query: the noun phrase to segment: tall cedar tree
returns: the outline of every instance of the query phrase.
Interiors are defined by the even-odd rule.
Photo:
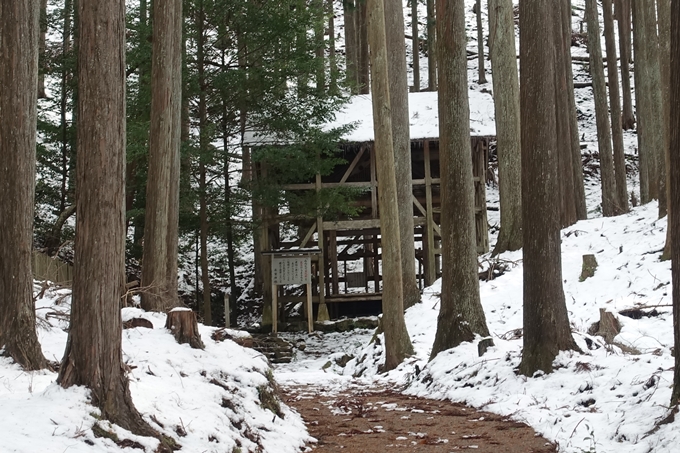
[[[177,285],[179,206],[180,153],[182,73],[182,0],[155,0],[153,4],[153,29],[151,115],[149,143],[149,165],[146,198],[146,208],[142,270],[142,286],[146,288],[142,295],[142,306],[145,310],[162,311],[178,306]]]
[[[674,343],[675,351],[680,351],[680,239],[678,235],[680,231],[680,0],[673,0],[671,8],[671,45],[670,66],[671,70],[670,93],[671,114],[670,123],[671,136],[670,149],[671,156],[670,163],[670,172],[671,196],[669,200],[671,208],[669,213],[672,233],[675,236],[672,241],[672,289],[673,311]],[[676,353],[671,401],[671,406],[677,406],[680,402],[680,354]]]
[[[588,37],[587,37],[589,56],[591,78],[593,82],[593,92],[594,96],[601,179],[602,199],[602,212],[604,216],[612,216],[620,214],[624,211],[618,206],[612,149],[611,135],[604,68],[601,49],[599,18],[596,0],[585,0],[585,15],[587,26]]]
[[[2,155],[0,166],[0,267],[0,347],[19,364],[27,370],[43,369],[47,364],[36,335],[31,262],[34,204],[36,157],[38,54],[40,0],[6,0],[0,8],[0,84],[3,88],[0,97],[0,151]]]
[[[631,44],[632,44],[631,31],[631,0],[614,0],[615,4],[619,36],[620,62],[622,93],[623,102],[622,111],[622,126],[623,130],[630,130],[634,129],[636,123],[632,100],[632,91],[630,83]]]
[[[489,335],[480,298],[477,268],[476,238],[474,216],[474,191],[469,120],[469,110],[464,0],[437,0],[437,25],[439,69],[439,91],[438,98],[439,112],[441,184],[442,197],[441,205],[442,269],[441,306],[438,318],[437,330],[430,358],[434,358],[439,352],[458,346],[462,342],[474,340],[475,334],[483,336]]]
[[[436,55],[437,51],[437,30],[436,23],[435,0],[426,0],[427,16],[427,45],[428,67],[428,91],[436,91],[438,82],[437,77],[437,64],[438,60]]]
[[[77,156],[76,197],[77,209],[72,307],[68,341],[58,377],[60,386],[84,385],[91,390],[91,403],[99,408],[104,418],[139,435],[157,435],[142,418],[133,405],[122,358],[122,324],[120,310],[125,281],[125,214],[124,210],[125,152],[125,0],[103,2],[80,0],[78,4],[78,30],[79,36],[78,57]]]
[[[611,117],[611,127],[613,144],[614,166],[616,190],[616,203],[622,213],[629,211],[627,196],[627,175],[624,150],[622,122],[622,112],[619,83],[619,70],[607,71]],[[617,52],[614,28],[614,21],[612,9],[612,0],[602,0],[607,65],[611,68],[617,68]]]
[[[659,57],[659,49],[654,2],[633,1],[634,50],[636,63],[634,68],[636,87],[636,110],[638,117],[638,146],[640,161],[640,184],[641,202],[645,203],[653,199],[658,199],[661,190],[665,189],[665,182],[660,178],[665,174],[662,168],[665,164],[664,153],[663,103],[661,96],[661,81]]]
[[[385,4],[386,39],[388,56],[389,86],[396,177],[397,185],[397,195],[399,207],[399,222],[401,246],[401,259],[404,302],[404,307],[409,308],[420,300],[420,292],[417,285],[415,269],[415,251],[413,237],[414,232],[412,174],[408,95],[409,91],[407,77],[405,43],[403,35],[404,24],[403,11],[401,0],[384,0]]]
[[[513,6],[512,0],[489,0],[490,35],[489,42],[491,62],[497,137],[498,169],[499,177],[501,225],[498,239],[493,251],[493,255],[520,249],[522,245],[521,182],[520,112],[519,99],[519,84],[517,68]]]
[[[571,334],[562,283],[560,239],[560,218],[557,187],[558,181],[556,148],[555,83],[554,71],[556,64],[553,42],[544,38],[553,35],[553,21],[544,20],[552,14],[553,0],[521,0],[520,5],[520,85],[522,169],[523,255],[524,268],[523,283],[523,298],[524,320],[523,355],[519,371],[529,377],[538,371],[551,372],[553,368],[552,362],[560,350],[577,349]]]
[[[385,8],[383,0],[367,0],[368,34],[370,45],[371,81],[375,142],[374,149],[376,154],[381,230],[381,237],[383,272],[383,327],[385,334],[385,349],[386,353],[385,372],[395,368],[408,356],[414,352],[405,324],[403,309],[403,291],[401,257],[401,248],[397,188],[390,99],[388,50],[386,40]]]

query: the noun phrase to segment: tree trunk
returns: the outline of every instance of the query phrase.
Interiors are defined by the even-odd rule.
[[[427,42],[428,64],[428,91],[437,91],[437,47],[436,43],[437,39],[436,30],[436,23],[435,0],[426,0],[427,14]]]
[[[203,323],[208,326],[212,325],[211,288],[209,271],[208,248],[207,250],[209,222],[208,224],[207,200],[206,191],[207,191],[206,174],[206,169],[202,157],[199,166],[199,189],[200,193],[199,200],[200,241],[200,256],[201,280],[203,291]]]
[[[561,350],[578,348],[571,335],[562,284],[559,205],[556,200],[558,179],[555,150],[556,138],[554,68],[561,63],[555,61],[553,42],[544,38],[553,35],[553,21],[544,19],[552,14],[553,0],[538,0],[531,2],[520,2],[520,80],[522,168],[522,186],[524,286],[523,304],[524,312],[524,347],[520,373],[532,377],[536,371],[552,372],[552,361]],[[540,217],[534,214],[541,211]]]
[[[330,94],[337,95],[338,93],[338,83],[337,79],[338,73],[335,39],[335,27],[334,4],[333,0],[327,0],[327,5],[326,7],[328,16],[329,52],[329,73],[330,77],[329,90]]]
[[[629,212],[627,185],[627,173],[626,169],[622,127],[622,115],[619,84],[619,73],[616,69],[617,65],[617,54],[614,27],[614,21],[612,11],[612,0],[602,0],[604,23],[604,29],[608,68],[613,68],[614,70],[607,70],[611,116],[611,127],[613,142],[614,166],[616,190],[616,203],[622,213]]]
[[[638,120],[638,137],[641,172],[641,200],[644,204],[652,199],[658,199],[661,191],[665,189],[665,173],[663,169],[665,162],[664,151],[663,101],[661,97],[661,79],[659,59],[659,44],[656,29],[656,16],[654,2],[633,2],[634,47],[636,60],[635,69],[636,93]],[[646,163],[646,170],[648,191],[645,198],[642,194],[643,158]]]
[[[670,106],[669,102],[670,90],[670,0],[656,0],[658,35],[658,54],[660,78],[660,85],[662,105],[662,117],[661,117],[663,136],[663,147],[660,151],[659,198],[659,218],[663,217],[667,214],[668,206],[667,198],[669,195],[668,178],[669,176],[667,170],[670,158],[669,152],[670,142],[670,132],[669,128],[670,114]]]
[[[408,309],[420,300],[420,292],[417,285],[415,265],[412,174],[411,151],[409,120],[408,87],[405,48],[403,32],[404,27],[403,10],[401,0],[384,0],[387,50],[389,78],[389,89],[391,112],[391,118],[397,188],[397,195],[399,214],[399,224],[401,247],[401,257],[403,292],[403,306]]]
[[[476,0],[475,8],[476,10],[477,37],[478,59],[478,77],[477,84],[486,84],[487,82],[485,71],[484,46],[483,37],[483,33],[482,8],[481,0]]]
[[[385,9],[383,0],[368,0],[368,37],[370,41],[370,48],[372,97],[377,168],[381,231],[383,286],[383,324],[385,335],[386,371],[396,368],[407,356],[414,352],[404,320],[403,290],[399,211],[395,166],[389,85],[388,53],[386,39]]]
[[[419,34],[418,11],[418,0],[411,0],[411,21],[412,43],[412,59],[413,81],[413,92],[420,92],[420,45]]]
[[[457,346],[464,341],[473,341],[475,334],[488,337],[489,333],[480,299],[479,288],[474,205],[474,187],[471,156],[465,22],[465,0],[437,0],[438,19],[437,25],[439,68],[439,108],[441,196],[442,279],[441,302],[436,334],[430,358],[434,358],[440,352]]]
[[[600,167],[602,194],[602,212],[604,216],[614,216],[620,214],[622,211],[617,202],[616,182],[614,172],[609,115],[605,77],[600,38],[599,18],[596,0],[585,0],[585,16],[587,24],[587,37],[591,78],[593,82],[593,86]]]
[[[228,309],[235,310],[238,293],[236,283],[236,274],[235,270],[236,264],[236,257],[234,243],[233,209],[232,204],[230,173],[229,169],[230,163],[229,154],[225,152],[224,169],[225,186],[224,197],[225,210],[228,214],[225,223],[225,236],[227,244],[227,255],[229,278],[229,289],[230,287]],[[223,148],[227,150],[231,140],[229,131],[227,125],[227,116],[228,108],[226,102],[223,105]],[[224,50],[222,54],[224,60],[226,60]],[[225,320],[230,319],[225,312]],[[245,132],[245,120],[242,124]],[[225,327],[230,327],[229,323],[225,323]]]
[[[315,2],[309,7],[313,9],[316,19],[314,27],[314,38],[316,49],[316,70],[315,79],[316,89],[319,96],[326,92],[326,81],[325,58],[325,40],[324,36],[325,14],[325,0],[315,0]]]
[[[36,161],[36,154],[38,50],[40,2],[36,0],[25,0],[4,3],[0,10],[0,84],[3,88],[0,97],[0,151],[2,158],[0,169],[0,263],[0,348],[26,370],[36,370],[48,366],[35,331],[35,309],[33,301],[33,283],[31,263],[32,249]]]
[[[623,104],[622,119],[622,128],[625,130],[631,130],[635,128],[635,117],[632,102],[632,91],[630,81],[631,41],[631,9],[630,0],[615,0],[617,4],[618,29],[619,33],[620,65],[621,71]]]
[[[367,16],[367,2],[370,0],[356,0],[357,15],[356,24],[357,28],[358,56],[358,74],[359,94],[369,94],[369,46]]]
[[[38,98],[42,99],[46,98],[45,85],[45,77],[46,63],[45,65],[46,51],[47,19],[47,0],[40,0],[40,29],[39,52],[39,69],[37,89],[38,89]]]
[[[559,0],[552,14],[556,65],[555,70],[555,95],[557,150],[557,160],[559,167],[559,174],[563,175],[559,181],[561,227],[573,225],[578,219],[576,207],[574,168],[575,162],[572,154],[571,131],[572,124],[570,119],[569,96],[568,92],[569,86],[574,84],[569,76],[567,66],[571,66],[571,57],[565,44],[567,38],[562,26],[563,17],[561,7],[565,0]]]
[[[652,188],[650,182],[650,177],[653,173],[653,169],[650,168],[652,164],[649,154],[649,141],[648,134],[645,130],[649,121],[644,120],[650,110],[648,98],[644,94],[649,91],[648,84],[648,66],[647,57],[643,49],[645,40],[644,11],[643,2],[637,2],[633,3],[632,14],[633,12],[633,24],[635,28],[635,63],[634,68],[637,123],[637,130],[636,130],[638,149],[639,167],[640,201],[643,204],[650,202],[652,198],[651,194]]]
[[[506,251],[515,251],[522,247],[521,184],[520,108],[519,103],[519,85],[517,69],[513,10],[512,0],[489,0],[490,31],[489,43],[491,62],[497,137],[497,145],[500,199],[501,226],[498,238],[492,254],[497,255]]]
[[[664,133],[666,142],[665,144],[666,192],[666,215],[670,212],[671,207],[670,198],[671,195],[670,190],[670,142],[671,138],[670,121],[670,81],[671,75],[670,70],[671,48],[671,0],[657,0],[657,12],[659,20],[660,63],[661,67],[661,75],[664,105]],[[668,217],[666,233],[666,241],[661,259],[666,260],[670,259],[672,237],[670,217]],[[660,215],[662,213],[660,203]]]
[[[346,82],[349,86],[352,94],[358,94],[358,88],[359,84],[358,75],[358,39],[356,23],[357,21],[357,9],[354,0],[343,0],[344,25],[345,41],[346,69]]]
[[[670,129],[671,133],[670,148],[671,159],[670,166],[670,179],[671,191],[669,216],[670,228],[673,235],[671,254],[672,258],[672,289],[673,311],[673,322],[675,358],[675,362],[671,400],[671,407],[676,407],[680,402],[680,352],[680,302],[680,245],[680,239],[677,235],[680,231],[680,4],[677,0],[672,2],[670,35],[671,39],[670,72]]]
[[[124,201],[125,143],[125,5],[123,0],[106,2],[78,1],[79,60],[77,113],[78,133],[77,179],[77,209],[72,307],[68,341],[57,381],[64,388],[81,384],[91,389],[91,403],[99,408],[104,418],[138,435],[158,435],[142,418],[133,405],[122,358],[122,326],[120,309],[125,287],[125,224]]]
[[[142,286],[146,288],[142,295],[142,306],[145,310],[164,311],[178,305],[177,284],[177,271],[179,203],[180,142],[182,91],[182,0],[155,0],[153,4],[153,29],[151,118],[149,143],[150,147],[146,203],[144,246],[142,266]]]
[[[203,321],[205,325],[212,325],[211,292],[207,244],[208,240],[208,219],[206,163],[209,159],[209,153],[210,137],[208,132],[207,95],[207,86],[205,72],[205,37],[207,32],[205,26],[205,12],[203,0],[199,0],[196,12],[197,55],[196,59],[199,91],[198,95],[199,133],[199,188],[200,259],[201,279],[203,290],[202,295]]]

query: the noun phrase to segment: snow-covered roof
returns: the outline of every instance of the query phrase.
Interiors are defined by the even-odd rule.
[[[342,138],[348,142],[366,142],[374,140],[372,101],[371,95],[358,95],[352,97],[336,116],[335,120],[326,125],[328,129],[353,123],[356,127]],[[410,133],[411,139],[439,138],[438,103],[438,92],[418,92],[409,94],[409,111]],[[469,90],[470,118],[470,131],[473,136],[491,136],[496,135],[493,99],[491,94],[477,91]],[[260,145],[269,142],[266,138],[253,131],[245,133],[244,144],[252,146]]]
[[[439,138],[438,99],[438,92],[418,92],[409,94],[409,118],[411,139]],[[334,127],[349,123],[356,123],[356,128],[342,139],[351,142],[365,142],[374,140],[372,100],[370,95],[359,95],[351,98],[350,102],[338,114],[334,122],[328,125]],[[496,135],[495,126],[493,98],[490,94],[470,90],[470,127],[471,135]]]

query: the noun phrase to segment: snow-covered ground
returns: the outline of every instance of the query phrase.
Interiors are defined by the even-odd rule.
[[[125,308],[122,314],[124,322],[136,316],[150,320],[155,328],[137,327],[123,331],[123,359],[132,368],[129,374],[131,394],[135,405],[152,427],[175,440],[187,452],[277,452],[294,453],[299,451],[309,437],[300,417],[281,403],[278,416],[269,396],[275,392],[270,366],[262,355],[251,349],[243,348],[230,340],[216,341],[210,337],[216,329],[200,325],[200,331],[206,350],[198,350],[177,343],[171,333],[165,328],[165,314],[146,313],[137,308]],[[95,424],[107,431],[115,433],[120,441],[129,440],[140,443],[137,447],[151,453],[158,447],[158,440],[139,437],[99,419],[99,411],[88,403],[88,391],[83,387],[61,388],[56,382],[57,374],[50,371],[24,372],[8,358],[0,357],[0,405],[2,412],[0,419],[0,452],[106,452],[141,451],[116,445],[112,439],[95,436],[92,429]],[[51,289],[37,300],[38,332],[45,356],[52,361],[61,361],[67,338],[65,317],[70,310],[70,290]],[[227,331],[234,337],[245,334],[235,331]]]

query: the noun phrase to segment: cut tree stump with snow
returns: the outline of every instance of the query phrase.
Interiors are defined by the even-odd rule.
[[[582,271],[579,280],[581,282],[592,276],[593,278],[596,268],[597,270],[598,264],[594,254],[587,254],[582,257],[583,258]]]
[[[198,331],[198,325],[196,315],[192,310],[188,308],[179,307],[171,310],[167,314],[167,318],[165,327],[171,331],[179,344],[188,343],[192,348],[199,349],[205,348]]]
[[[621,332],[621,327],[620,323],[614,314],[601,307],[599,310],[600,314],[600,320],[592,325],[588,332],[588,334],[602,336],[607,344],[613,344],[613,340]]]

